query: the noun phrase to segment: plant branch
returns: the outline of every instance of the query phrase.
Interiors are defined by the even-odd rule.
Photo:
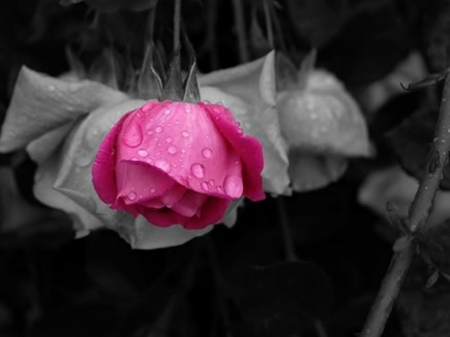
[[[174,32],[173,49],[174,54],[175,52],[176,54],[180,47],[180,33],[181,13],[181,0],[175,0],[174,19]]]
[[[271,8],[269,8],[269,2],[270,0],[265,0],[263,1],[264,13],[266,24],[267,38],[271,49],[275,49],[275,43],[274,38],[273,27],[271,17]],[[270,4],[271,7],[273,5],[271,4]]]
[[[416,251],[416,246],[414,238],[414,233],[425,230],[426,223],[442,178],[443,170],[448,161],[448,157],[450,148],[450,77],[447,71],[442,97],[437,125],[434,138],[431,146],[424,175],[421,180],[408,216],[408,225],[411,233],[397,241],[394,247],[395,252],[392,258],[391,263],[360,337],[379,337],[382,333],[395,301]]]
[[[283,245],[285,253],[286,261],[294,262],[298,260],[295,250],[294,244],[292,238],[292,234],[290,230],[288,218],[286,208],[283,197],[279,195],[276,199],[279,217],[279,222],[282,234]]]
[[[234,15],[236,22],[237,35],[238,39],[239,51],[240,63],[245,63],[250,60],[248,51],[247,46],[247,36],[246,32],[245,25],[242,0],[233,0],[233,5]]]

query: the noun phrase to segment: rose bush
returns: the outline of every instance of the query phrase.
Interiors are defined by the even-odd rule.
[[[93,181],[95,189],[102,200],[116,210],[125,210],[134,215],[142,214],[152,224],[163,227],[178,224],[188,229],[200,229],[220,221],[231,202],[245,195],[255,202],[264,198],[261,174],[263,167],[262,147],[256,138],[245,136],[229,110],[218,104],[193,103],[164,101],[149,101],[140,108],[126,114],[112,129],[101,144],[93,166]]]

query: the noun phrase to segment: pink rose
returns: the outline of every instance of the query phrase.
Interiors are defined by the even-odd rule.
[[[150,101],[141,107],[124,115],[106,136],[101,144],[93,166],[93,184],[101,200],[116,210],[124,210],[135,216],[140,214],[153,224],[164,227],[179,223],[186,229],[201,229],[220,221],[231,201],[245,196],[254,201],[260,200],[265,197],[262,187],[261,171],[264,165],[261,145],[255,137],[245,136],[229,110],[219,104]]]

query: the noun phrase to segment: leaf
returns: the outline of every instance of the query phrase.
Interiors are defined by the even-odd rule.
[[[8,152],[22,148],[35,139],[40,137],[45,133],[64,124],[69,123],[81,116],[86,114],[100,106],[114,103],[126,99],[126,95],[98,83],[86,80],[78,82],[67,82],[36,72],[23,66],[17,80],[5,121],[2,127],[0,138],[0,152]]]
[[[426,167],[429,153],[430,144],[433,140],[434,131],[437,121],[437,111],[429,109],[421,109],[406,119],[397,127],[387,134],[387,139],[390,145],[397,157],[403,169],[408,173],[417,179],[421,179],[427,171]],[[443,171],[443,178],[440,184],[441,189],[446,190],[450,190],[450,170],[447,164]]]
[[[263,145],[265,164],[262,174],[264,187],[266,191],[277,194],[287,193],[289,181],[287,172],[288,162],[286,144],[280,133],[278,115],[276,107],[275,92],[276,88],[274,62],[274,55],[272,51],[264,58],[232,68],[213,72],[203,76],[199,77],[201,95],[202,99],[214,102],[220,102],[230,109],[243,128],[247,133],[256,137]]]
[[[320,267],[308,262],[282,262],[273,265],[261,267],[251,267],[243,270],[233,279],[234,291],[239,308],[244,318],[251,327],[256,336],[281,336],[302,335],[306,327],[316,320],[328,317],[332,306],[333,296],[330,279]]]

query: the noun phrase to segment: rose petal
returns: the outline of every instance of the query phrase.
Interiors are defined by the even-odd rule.
[[[42,163],[50,157],[67,136],[70,131],[78,121],[73,121],[72,123],[67,123],[44,134],[27,145],[26,149],[30,156],[32,160],[38,164]]]
[[[230,111],[219,105],[215,107],[207,106],[201,103],[199,104],[210,113],[215,124],[220,131],[230,143],[243,161],[243,169],[244,195],[250,199],[256,201],[264,199],[265,195],[262,189],[262,178],[260,174],[262,172],[264,165],[264,159],[262,155],[262,148],[261,144],[256,138],[249,136],[244,136],[242,130],[238,128]]]
[[[227,194],[227,190],[224,185],[229,177],[237,177],[241,180],[241,159],[228,141],[218,129],[208,113],[202,105],[178,102],[165,102],[157,109],[152,110],[153,105],[150,101],[150,108],[145,105],[141,109],[130,114],[118,139],[117,149],[118,161],[136,161],[148,164],[166,174],[181,185],[191,190],[204,194],[226,198],[238,198],[233,194]]]
[[[315,153],[331,153],[344,156],[367,156],[371,154],[367,128],[364,118],[356,102],[345,90],[342,84],[331,74],[322,70],[315,70],[308,78],[305,90],[292,90],[279,93],[277,100],[280,116],[280,124],[282,132],[291,148],[299,149]]]
[[[228,207],[232,201],[213,197],[209,197],[203,204],[199,212],[200,212],[198,219],[191,219],[185,223],[185,227],[191,229],[200,229],[212,224],[219,222],[223,220],[223,216]],[[232,218],[227,220],[232,221]],[[236,220],[234,218],[233,224]],[[232,211],[229,212],[232,213]]]
[[[81,237],[86,235],[92,230],[103,227],[102,222],[93,214],[73,201],[65,195],[57,191],[53,188],[53,184],[57,176],[59,164],[55,155],[51,159],[39,166],[35,176],[34,193],[35,197],[41,202],[47,206],[61,210],[70,215],[74,224],[74,228],[77,232],[77,237]]]
[[[206,200],[208,198],[206,195],[191,191],[188,190],[178,202],[172,207],[173,211],[178,213],[185,217],[190,218],[194,216]]]
[[[10,105],[8,109],[6,118],[3,124],[0,140],[0,152],[8,152],[24,147],[30,142],[51,130],[80,117],[101,106],[121,101],[127,98],[125,94],[111,89],[101,84],[86,80],[78,82],[68,82],[33,71],[23,66],[17,79]]]
[[[132,247],[136,249],[153,249],[164,248],[183,244],[188,241],[196,237],[204,235],[212,230],[215,226],[209,226],[200,230],[186,229],[181,226],[160,227],[149,225],[147,220],[143,217],[139,216],[136,220],[132,231],[127,232],[127,241],[129,241]]]
[[[294,191],[299,192],[309,191],[321,188],[339,179],[345,172],[347,168],[347,159],[329,155],[325,155],[305,153],[298,151],[294,151],[290,153],[290,161],[289,174],[292,180],[292,186]]]

